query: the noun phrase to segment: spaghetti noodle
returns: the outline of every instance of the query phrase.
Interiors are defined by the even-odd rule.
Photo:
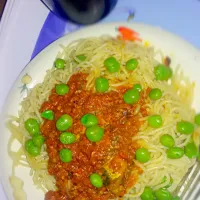
[[[62,51],[58,53],[57,58],[62,58],[65,62],[65,67],[62,69],[53,68],[48,70],[43,82],[36,85],[28,94],[21,104],[21,109],[18,117],[14,117],[9,120],[8,127],[12,134],[8,146],[8,151],[13,163],[13,169],[10,181],[13,187],[15,199],[26,200],[26,196],[22,189],[23,183],[15,176],[15,170],[18,166],[22,166],[30,168],[30,173],[37,188],[41,189],[45,192],[50,191],[48,199],[54,195],[58,194],[52,191],[58,191],[59,195],[54,197],[57,199],[77,199],[81,195],[76,193],[76,187],[72,196],[70,192],[73,184],[70,177],[66,183],[66,193],[64,196],[59,193],[61,186],[59,180],[61,178],[53,173],[49,174],[52,156],[49,156],[50,140],[45,130],[49,123],[41,117],[41,112],[47,109],[57,107],[56,101],[53,100],[55,96],[55,85],[62,83],[70,85],[70,92],[79,79],[83,75],[85,83],[81,89],[77,89],[77,93],[81,93],[74,105],[85,95],[95,99],[99,98],[95,89],[95,82],[98,77],[105,77],[109,82],[109,88],[102,100],[102,106],[107,105],[105,108],[114,109],[108,106],[109,102],[104,99],[108,98],[112,102],[113,96],[117,99],[122,106],[126,107],[123,101],[123,93],[137,84],[141,84],[142,90],[139,103],[132,105],[128,105],[128,109],[122,110],[125,117],[129,111],[134,118],[127,118],[129,124],[133,119],[138,124],[133,135],[130,126],[129,130],[132,140],[130,145],[135,144],[130,163],[127,161],[132,167],[125,167],[127,171],[132,171],[134,175],[134,179],[129,186],[125,187],[127,178],[116,186],[120,188],[117,192],[112,188],[104,185],[105,189],[98,193],[96,188],[94,190],[99,199],[115,199],[123,197],[125,199],[140,199],[145,187],[149,187],[156,191],[162,187],[173,193],[183,178],[196,161],[196,157],[190,158],[186,155],[176,159],[170,159],[167,154],[168,148],[161,144],[160,138],[165,134],[171,135],[174,140],[174,146],[183,149],[189,142],[194,142],[197,147],[199,146],[199,129],[195,129],[193,134],[182,134],[177,131],[177,123],[183,120],[190,122],[194,121],[195,112],[191,106],[193,99],[193,90],[195,85],[185,76],[179,66],[174,70],[172,78],[167,81],[155,80],[155,67],[162,62],[163,58],[162,53],[156,52],[153,47],[145,47],[139,42],[130,42],[108,37],[83,39],[73,42],[66,47],[61,45]],[[37,119],[41,126],[41,131],[47,142],[42,146],[40,155],[33,157],[25,150],[25,142],[31,137],[24,125],[26,120],[30,118]],[[120,64],[119,72],[111,73],[106,69],[104,61],[110,57],[114,57]],[[149,150],[151,159],[143,163],[137,160],[135,156],[135,151],[141,147]],[[163,123],[161,127],[155,128],[149,125],[148,120],[151,115],[157,115],[162,116]],[[148,97],[149,91],[153,88],[159,88],[162,92],[162,97],[157,100],[153,100]],[[115,174],[108,166],[103,168],[109,175],[111,182],[122,176],[116,168]],[[126,62],[133,58],[138,60],[138,67],[132,71],[126,70]],[[12,150],[12,144],[16,139],[21,145],[17,152]],[[113,121],[106,118],[108,125],[105,121],[99,123],[107,130],[106,126],[112,126]],[[82,199],[95,199],[89,196],[83,196]],[[104,196],[105,191],[109,191],[111,195]],[[105,130],[104,139],[108,136],[111,137]],[[84,59],[80,60],[78,55],[84,55]],[[79,136],[81,140],[86,140],[85,136]],[[101,109],[100,114],[107,115]],[[126,160],[126,155],[119,159]],[[73,105],[64,108],[72,109]],[[160,56],[160,60],[155,59],[156,56]],[[84,183],[89,185],[89,179]],[[95,109],[92,110],[96,116]],[[55,129],[53,128],[47,130],[50,131]],[[71,100],[68,96],[66,100]],[[58,140],[56,145],[60,145]],[[102,115],[101,120],[105,119]],[[75,76],[75,82],[72,81]],[[69,114],[70,110],[65,112]],[[73,95],[77,95],[75,91]],[[76,133],[76,129],[72,130]],[[65,169],[69,170],[66,166]]]

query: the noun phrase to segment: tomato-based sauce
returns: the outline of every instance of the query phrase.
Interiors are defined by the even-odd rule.
[[[53,89],[48,101],[43,103],[41,108],[41,112],[49,109],[54,111],[55,115],[55,120],[45,120],[41,127],[41,131],[44,137],[49,157],[48,166],[48,172],[55,177],[58,190],[56,192],[50,191],[46,194],[45,200],[106,200],[122,196],[137,182],[138,176],[143,171],[135,165],[133,161],[135,157],[135,151],[139,146],[136,141],[132,141],[132,137],[138,133],[139,129],[142,124],[139,120],[142,116],[148,116],[145,105],[147,100],[145,91],[141,92],[140,99],[135,105],[127,105],[123,100],[123,94],[128,88],[118,88],[118,92],[114,91],[106,93],[96,93],[86,90],[86,82],[87,74],[81,73],[72,75],[68,82],[69,92],[63,96],[56,95],[55,89]],[[81,117],[88,113],[94,114],[98,119],[98,125],[104,129],[104,134],[103,139],[99,142],[95,143],[88,140],[85,134],[86,129],[80,122]],[[56,120],[64,114],[69,114],[73,119],[73,125],[66,131],[75,134],[77,140],[72,144],[62,144],[59,139],[61,132],[56,129]],[[63,148],[69,148],[72,152],[72,161],[66,164],[60,160],[59,153]],[[99,188],[95,188],[90,182],[89,176],[93,173],[97,173],[103,178],[103,187]],[[140,105],[139,115],[136,111]]]

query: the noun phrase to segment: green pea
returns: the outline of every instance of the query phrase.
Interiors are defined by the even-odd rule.
[[[104,129],[98,126],[99,125],[95,125],[93,126],[92,126],[88,128],[87,128],[86,132],[86,136],[88,139],[89,140],[92,142],[97,142],[101,141],[104,135]]]
[[[141,84],[135,84],[133,87],[133,89],[135,89],[140,92],[142,91],[142,87]]]
[[[155,88],[151,90],[149,94],[150,99],[153,100],[157,100],[161,98],[162,96],[162,92],[159,88]]]
[[[65,131],[72,126],[73,120],[71,116],[67,114],[62,115],[58,120],[57,119],[56,126],[59,131]]]
[[[60,158],[62,162],[64,162],[69,163],[72,159],[72,151],[69,149],[62,149],[59,153]]]
[[[101,188],[103,186],[103,182],[101,176],[96,173],[94,173],[90,175],[90,181],[92,185],[98,188]]]
[[[196,158],[197,157],[199,152],[198,153],[198,149],[197,146],[193,143],[188,143],[184,148],[185,155],[189,158]]]
[[[172,69],[169,67],[162,64],[159,65],[154,68],[154,73],[157,81],[158,80],[165,81],[171,78],[172,76]]]
[[[81,118],[81,122],[86,128],[87,126],[87,128],[98,124],[98,120],[96,116],[92,114],[86,114]]]
[[[172,200],[172,196],[168,190],[164,188],[161,188],[155,191],[156,200]]]
[[[77,58],[77,59],[81,61],[85,61],[86,57],[85,55],[79,55],[75,57]]]
[[[95,82],[96,90],[98,92],[104,92],[108,91],[109,87],[109,83],[108,79],[102,77],[98,77],[100,78],[97,78]]]
[[[54,118],[54,112],[51,110],[47,110],[41,113],[41,117],[42,117],[48,120],[53,120]]]
[[[35,146],[32,139],[30,139],[26,141],[25,144],[25,148],[28,153],[32,156],[35,157],[39,155],[40,155],[41,150],[40,149],[39,147]]]
[[[133,59],[135,58],[128,60],[126,63],[126,69],[130,71],[131,71],[137,68],[138,64],[138,63],[137,59]]]
[[[150,152],[145,148],[140,148],[136,150],[136,160],[137,160],[142,163],[148,162],[149,161],[151,157],[150,156]]]
[[[155,198],[153,191],[150,187],[145,187],[143,192],[140,197],[141,199],[142,200],[154,200]]]
[[[153,128],[160,128],[161,127],[163,123],[162,118],[160,115],[153,115],[148,117],[148,122],[149,126],[151,126]]]
[[[187,121],[180,121],[179,123],[178,121],[176,128],[179,133],[188,135],[193,133],[194,131],[194,125],[191,123]]]
[[[40,128],[39,124],[37,120],[33,118],[30,118],[26,120],[25,123],[25,128],[29,133],[31,136],[32,136],[39,133],[40,132]]]
[[[43,136],[40,134],[36,135],[35,134],[32,138],[34,145],[40,148],[42,148],[40,147],[44,144],[44,140],[45,140]]]
[[[120,64],[114,57],[111,57],[107,58],[104,62],[104,64],[107,69],[110,73],[114,73],[119,71],[120,69]]]
[[[200,125],[200,113],[196,115],[195,118],[195,122],[199,127]]]
[[[70,132],[65,132],[61,134],[59,138],[61,142],[61,143],[66,144],[71,144],[75,142],[76,140],[76,139],[75,135]]]
[[[62,58],[57,58],[54,64],[57,69],[64,69],[65,65],[65,60],[61,59]]]
[[[165,134],[161,136],[160,141],[162,145],[169,148],[174,146],[175,142],[174,138],[170,135],[169,134]]]
[[[184,150],[182,148],[178,147],[172,147],[168,149],[167,152],[167,157],[171,159],[178,159],[182,157],[183,157],[184,153]]]
[[[68,93],[69,91],[69,86],[65,84],[59,84],[57,85],[56,86],[56,93],[59,95],[64,95]]]
[[[140,94],[138,90],[136,89],[130,89],[126,91],[123,96],[124,102],[128,104],[133,104],[138,102],[140,98]]]

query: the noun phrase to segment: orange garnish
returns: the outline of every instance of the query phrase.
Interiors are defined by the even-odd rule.
[[[142,40],[137,32],[129,28],[123,26],[119,26],[121,27],[118,27],[118,31],[120,32],[120,36],[118,38],[123,40],[136,41],[142,41]]]

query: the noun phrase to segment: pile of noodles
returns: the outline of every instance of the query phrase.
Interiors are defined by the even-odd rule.
[[[12,134],[8,146],[8,151],[13,163],[13,169],[10,181],[14,189],[14,195],[16,200],[22,200],[26,199],[26,195],[23,190],[23,182],[15,175],[15,169],[19,166],[24,166],[30,168],[30,173],[36,186],[45,192],[49,190],[56,190],[55,181],[54,177],[49,175],[47,169],[48,155],[45,149],[45,144],[42,148],[42,153],[35,158],[28,155],[24,148],[24,143],[30,136],[24,126],[24,122],[29,118],[37,118],[39,122],[43,121],[40,115],[39,110],[43,102],[47,100],[53,87],[59,83],[66,83],[72,74],[80,71],[89,73],[87,80],[87,88],[94,90],[94,83],[96,78],[102,75],[108,79],[110,84],[110,90],[116,90],[116,87],[123,85],[128,85],[132,86],[136,83],[140,83],[144,89],[149,87],[152,88],[160,88],[163,92],[163,97],[156,101],[150,101],[147,107],[150,114],[158,114],[162,116],[164,122],[162,128],[154,129],[148,126],[147,122],[147,118],[141,116],[141,119],[144,123],[139,132],[133,139],[138,141],[151,152],[151,160],[146,163],[142,164],[135,160],[133,162],[143,170],[143,174],[140,175],[138,181],[123,198],[138,200],[146,185],[156,190],[156,189],[170,185],[168,191],[173,192],[186,174],[189,168],[194,165],[196,159],[190,159],[184,155],[181,159],[168,159],[166,153],[166,147],[160,144],[160,136],[167,133],[171,135],[175,140],[175,145],[179,147],[183,147],[193,138],[197,146],[199,145],[198,134],[200,130],[196,130],[193,135],[178,134],[176,131],[176,123],[181,120],[193,121],[195,113],[191,106],[193,98],[194,83],[189,80],[183,73],[179,67],[173,68],[173,78],[167,82],[155,80],[154,67],[161,62],[163,58],[163,54],[152,47],[147,47],[140,43],[134,42],[126,42],[105,36],[105,37],[83,39],[73,42],[66,47],[61,45],[62,51],[58,53],[57,57],[62,58],[66,61],[65,70],[53,68],[48,70],[43,82],[38,84],[28,92],[28,94],[21,104],[21,109],[18,117],[14,117],[9,121],[8,126]],[[120,62],[121,67],[119,72],[112,74],[108,73],[104,66],[104,60],[112,55]],[[132,58],[136,58],[139,62],[137,69],[132,72],[128,72],[125,68],[126,61]],[[21,148],[17,151],[11,150],[15,139],[21,144]],[[78,55],[86,55],[86,60],[81,62],[75,57]]]

